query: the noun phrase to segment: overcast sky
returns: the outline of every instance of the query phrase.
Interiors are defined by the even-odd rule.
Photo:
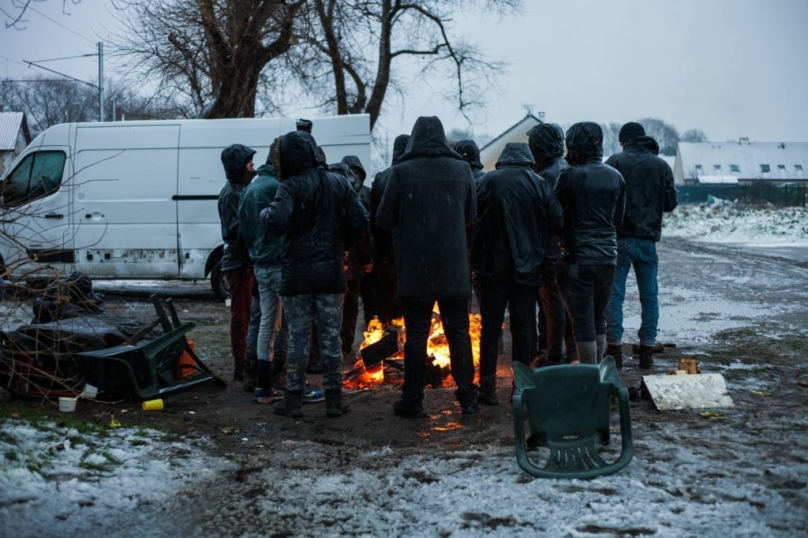
[[[808,0],[524,0],[525,10],[519,17],[500,19],[496,14],[457,16],[454,33],[466,35],[492,58],[508,62],[507,71],[498,79],[499,89],[489,92],[486,112],[475,115],[474,134],[497,135],[525,115],[525,105],[546,113],[546,121],[568,124],[583,120],[620,123],[648,116],[659,117],[680,129],[700,128],[713,140],[729,140],[748,135],[752,141],[808,141]],[[96,52],[95,44],[115,25],[102,0],[68,1],[63,14],[61,0],[33,4],[37,12],[27,13],[26,30],[0,29],[0,78],[16,79],[44,72],[23,65],[22,60],[34,61]],[[439,97],[446,87],[436,81],[427,80],[413,84],[404,103],[391,101],[379,126],[393,135],[408,131],[418,115],[439,115],[447,128],[468,128],[467,122]],[[43,63],[56,70],[93,82],[97,75],[96,57]],[[287,116],[312,115],[311,111],[288,109]],[[111,65],[105,70],[108,77],[115,76]]]

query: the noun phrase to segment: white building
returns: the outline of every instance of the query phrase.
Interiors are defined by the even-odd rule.
[[[26,119],[24,113],[20,112],[0,112],[0,174],[3,174],[9,167],[15,158],[23,151],[30,141],[30,135]]]
[[[482,163],[485,171],[491,171],[495,169],[495,165],[507,143],[527,143],[528,139],[527,132],[534,126],[544,122],[544,112],[539,112],[538,117],[529,113],[515,124],[481,148],[480,157]]]
[[[808,182],[808,142],[787,142],[783,143],[751,142],[746,139],[741,139],[737,142],[679,143],[675,163],[673,168],[676,185],[695,185],[705,183],[716,183],[715,178],[735,177],[740,184],[750,184],[760,182],[774,184],[800,182]],[[722,179],[720,183],[727,183],[726,179]]]

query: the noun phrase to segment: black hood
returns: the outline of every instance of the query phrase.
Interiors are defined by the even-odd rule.
[[[534,160],[527,143],[507,143],[500,156],[496,164],[496,168],[499,169],[505,166],[513,166],[530,167],[534,164]]]
[[[471,165],[472,169],[482,169],[483,165],[480,161],[480,151],[477,145],[474,141],[469,139],[470,140],[461,140],[456,143],[454,149],[465,160]]]
[[[283,136],[280,144],[279,163],[273,163],[278,171],[282,180],[299,174],[309,169],[314,168],[319,166],[321,161],[320,154],[320,149],[311,135],[304,131],[293,131]]]
[[[438,117],[433,116],[429,117],[420,117],[416,120],[405,152],[398,161],[401,162],[421,157],[447,157],[462,160],[461,156],[449,147],[442,123]]]
[[[353,178],[353,174],[348,165],[343,162],[333,163],[328,165],[327,168],[329,172],[332,172],[344,177],[344,178],[352,182]]]
[[[246,164],[252,159],[256,152],[255,150],[241,144],[234,144],[225,148],[221,154],[221,160],[225,171],[226,177],[230,182],[242,182],[246,173]]]
[[[589,162],[599,161],[602,160],[603,146],[603,133],[601,128],[597,123],[591,122],[579,122],[570,127],[566,134],[566,140],[568,152],[567,159],[571,165],[580,165]]]
[[[648,151],[655,155],[659,155],[659,146],[655,139],[649,136],[639,136],[629,140],[625,147],[625,151]]]
[[[367,176],[366,171],[362,164],[360,159],[357,156],[351,155],[343,157],[341,163],[349,167],[350,169],[357,168],[361,171],[361,180],[364,181]]]
[[[406,134],[401,134],[395,138],[393,148],[392,164],[397,164],[403,154],[406,150],[410,137],[410,135]]]
[[[552,123],[537,124],[527,132],[529,146],[534,159],[539,160],[548,160],[554,158],[561,158],[564,154],[564,134],[563,130],[558,124]]]

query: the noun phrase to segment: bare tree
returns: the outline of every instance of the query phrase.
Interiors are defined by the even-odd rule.
[[[600,124],[604,134],[603,149],[604,155],[612,155],[621,152],[622,148],[619,142],[619,131],[622,125],[618,123],[612,122],[608,124]]]
[[[144,82],[158,82],[157,94],[176,101],[184,116],[208,118],[251,117],[255,116],[256,98],[261,74],[270,62],[287,52],[296,40],[293,30],[297,15],[306,1],[262,0],[156,0],[130,3],[124,11],[125,34],[112,43],[118,54],[136,60],[131,70]]]
[[[675,156],[679,140],[679,134],[677,129],[672,125],[667,123],[662,120],[654,118],[644,118],[637,121],[644,127],[647,136],[654,138],[659,145],[661,154],[669,156]]]
[[[25,113],[33,136],[55,124],[70,122],[83,122],[97,119],[98,109],[98,101],[97,92],[94,88],[69,80],[50,79],[42,76],[38,76],[21,82],[3,81],[0,87],[0,104],[4,110],[20,111]]]
[[[707,136],[702,130],[698,129],[690,129],[681,134],[680,140],[682,142],[694,142],[698,143],[703,142],[707,142],[709,141]]]
[[[6,19],[4,24],[6,29],[13,28],[17,30],[25,30],[25,25],[28,21],[24,18],[29,10],[35,10],[34,5],[43,3],[49,0],[10,0],[10,5],[4,6],[0,6],[0,11]],[[61,0],[63,7],[63,13],[68,15],[67,8],[68,4],[77,5],[82,0]]]
[[[456,102],[458,110],[464,114],[485,104],[484,95],[502,64],[488,59],[473,45],[453,36],[452,14],[461,8],[491,8],[512,12],[521,8],[520,0],[459,1],[413,0],[407,2],[400,0],[311,0],[309,9],[305,11],[307,30],[301,37],[307,45],[293,52],[298,78],[309,93],[319,98],[321,105],[332,109],[338,114],[369,113],[372,128],[382,112],[384,102],[391,87],[402,89],[394,75],[394,64],[406,58],[421,61],[423,76],[435,75],[434,80],[454,80],[456,90],[448,96]]]

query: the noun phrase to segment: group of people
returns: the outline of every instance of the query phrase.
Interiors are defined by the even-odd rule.
[[[618,135],[624,151],[602,162],[602,129],[593,122],[576,123],[565,132],[556,124],[539,124],[527,132],[529,143],[507,143],[492,172],[483,173],[478,146],[469,139],[450,146],[438,117],[419,117],[410,134],[395,139],[392,166],[376,175],[369,190],[364,184],[366,173],[359,159],[351,155],[330,166],[312,136],[310,121],[273,141],[265,164],[254,170],[252,149],[236,144],[225,149],[221,157],[229,180],[218,200],[225,246],[222,266],[231,294],[231,336],[237,380],[252,372],[247,343],[254,340],[256,396],[274,400],[273,411],[291,417],[302,416],[302,403],[314,399],[304,377],[312,346],[319,351],[327,416],[338,417],[348,410],[342,391],[342,359],[352,351],[360,292],[367,322],[375,314],[384,325],[403,315],[406,331],[403,392],[392,411],[401,417],[422,417],[429,331],[436,301],[450,351],[456,398],[464,415],[476,414],[480,405],[497,405],[496,384],[497,357],[505,310],[509,310],[514,360],[539,367],[565,363],[596,363],[609,353],[622,368],[622,310],[628,273],[634,266],[642,308],[639,367],[650,368],[658,321],[656,243],[660,237],[662,213],[674,210],[677,203],[671,168],[658,155],[658,146],[637,122],[625,124]],[[468,317],[472,288],[478,297],[482,323],[479,388],[476,384]],[[251,306],[258,330],[248,339]],[[279,357],[286,346],[282,326],[288,327],[288,356]],[[285,386],[280,374],[285,361]]]

